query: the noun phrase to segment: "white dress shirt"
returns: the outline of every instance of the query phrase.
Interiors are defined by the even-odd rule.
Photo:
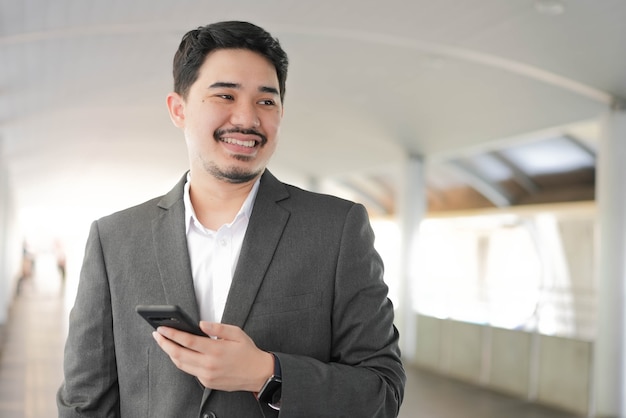
[[[187,241],[197,302],[199,307],[201,320],[213,322],[220,322],[223,314],[234,272],[237,263],[259,185],[260,180],[256,181],[248,196],[232,222],[223,225],[216,231],[205,228],[197,218],[190,199],[190,174],[188,174],[184,190],[184,198]]]

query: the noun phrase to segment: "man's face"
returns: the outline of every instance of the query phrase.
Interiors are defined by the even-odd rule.
[[[252,180],[261,174],[276,149],[280,124],[283,113],[276,70],[267,59],[252,51],[236,49],[220,49],[209,54],[200,68],[198,78],[190,88],[186,100],[174,92],[170,94],[167,101],[172,120],[177,127],[183,129],[187,145],[192,174],[208,173],[216,178],[233,183],[240,183]]]

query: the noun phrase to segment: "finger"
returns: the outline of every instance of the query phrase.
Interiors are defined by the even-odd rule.
[[[169,327],[162,326],[157,328],[156,332],[167,339],[176,343],[181,346],[195,351],[199,351],[199,346],[200,342],[198,341],[199,337],[192,334]]]
[[[220,324],[208,322],[206,321],[200,321],[199,325],[202,332],[203,332],[207,335],[212,339],[218,339],[213,330],[214,329],[213,325],[220,325]]]
[[[174,337],[174,333],[175,329],[169,327],[163,326],[159,326],[156,330],[157,333],[169,339],[173,339]]]
[[[153,331],[152,334],[153,337],[157,343],[161,348],[162,344],[163,343],[164,343],[166,339],[163,335],[156,331]]]
[[[197,364],[195,362],[195,358],[200,354],[181,346],[165,337],[158,332],[154,331],[153,336],[159,346],[165,354],[167,354],[174,365],[181,370],[187,373],[195,376],[198,368]]]
[[[232,325],[217,323],[212,323],[204,321],[200,321],[200,326],[201,330],[207,334],[219,339],[233,341],[242,341],[247,339],[247,336],[239,327]]]
[[[161,349],[167,354],[171,357],[176,351],[181,349],[181,346],[169,339],[164,336],[158,332],[155,331],[151,334]]]

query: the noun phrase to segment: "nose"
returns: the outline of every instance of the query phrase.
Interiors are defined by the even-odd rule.
[[[231,117],[231,123],[235,126],[243,128],[255,128],[260,126],[260,121],[255,104],[244,101],[239,101],[233,109]]]

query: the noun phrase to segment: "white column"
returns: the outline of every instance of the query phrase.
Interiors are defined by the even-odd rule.
[[[8,183],[3,165],[0,157],[0,327],[6,322],[8,314],[8,309],[10,286],[8,262],[8,217],[7,213],[8,209]],[[0,156],[1,158],[1,149]]]
[[[597,301],[598,309],[597,334],[594,351],[594,408],[596,417],[611,418],[626,418],[625,354],[626,292],[626,112],[623,108],[614,110],[605,118],[596,167],[596,200],[598,207],[599,238],[598,243],[598,296]]]
[[[0,326],[7,320],[9,307],[13,294],[13,288],[18,270],[18,261],[21,256],[21,246],[15,238],[16,230],[16,220],[12,192],[9,181],[8,174],[2,156],[2,151],[0,148]],[[0,147],[3,145],[0,141]]]
[[[398,196],[399,222],[402,241],[401,245],[400,272],[401,277],[400,286],[399,326],[401,346],[403,357],[410,361],[414,360],[416,343],[416,331],[417,323],[415,314],[412,307],[412,297],[413,285],[411,281],[411,260],[415,258],[414,249],[418,234],[420,223],[424,217],[427,209],[427,200],[425,174],[423,158],[419,156],[408,156],[402,175],[400,191]]]

